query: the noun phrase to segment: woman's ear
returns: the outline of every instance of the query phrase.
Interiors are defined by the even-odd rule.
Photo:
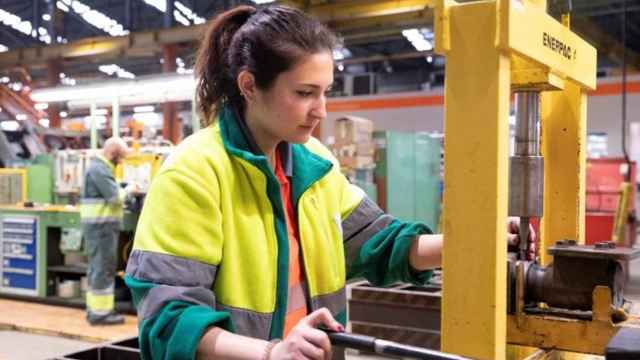
[[[237,80],[237,85],[240,91],[241,96],[248,102],[255,100],[256,93],[255,95],[256,89],[255,78],[252,73],[246,70],[242,70],[238,75]]]

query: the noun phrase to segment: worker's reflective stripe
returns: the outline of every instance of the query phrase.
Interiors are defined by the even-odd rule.
[[[261,313],[244,309],[236,308],[217,303],[216,310],[228,312],[231,316],[235,332],[242,335],[261,339],[268,340],[273,316],[273,313]]]
[[[124,189],[120,188],[118,188],[118,190],[116,194],[110,199],[107,200],[108,203],[122,203],[125,201],[126,197],[126,192]]]
[[[155,315],[167,303],[171,301],[182,301],[214,308],[216,302],[214,293],[211,289],[217,272],[217,267],[212,265],[175,256],[147,251],[135,250],[131,253],[126,270],[127,275],[142,281],[148,281],[156,284],[138,304],[138,316],[141,321]]]
[[[311,302],[312,310],[316,310],[325,307],[335,316],[346,310],[346,296],[345,289],[344,287],[333,293],[316,296],[312,297]]]
[[[101,199],[82,199],[80,206],[80,213],[82,222],[89,223],[98,223],[112,221],[121,221],[123,214],[122,204],[118,203],[109,203]]]
[[[186,287],[163,285],[157,285],[150,289],[150,290],[137,306],[137,311],[140,322],[151,317],[161,310],[164,305],[171,301],[182,301],[198,305],[214,308],[215,304],[215,297],[210,289],[202,287]]]
[[[108,313],[114,309],[114,292],[113,287],[103,290],[89,289],[86,294],[86,301],[88,310],[94,313],[101,314]]]
[[[216,276],[217,268],[216,266],[176,256],[154,252],[139,250],[134,250],[131,254],[126,269],[126,273],[134,278],[144,281],[149,281],[157,284],[190,287],[203,287],[211,289]]]
[[[346,263],[351,264],[355,263],[363,244],[377,233],[387,227],[395,218],[386,214],[372,201],[368,197],[364,197],[362,201],[342,223],[343,239],[344,243]]]

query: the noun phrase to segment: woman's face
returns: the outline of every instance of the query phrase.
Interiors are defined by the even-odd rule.
[[[256,90],[256,108],[260,127],[276,139],[294,143],[304,143],[308,141],[314,128],[326,117],[326,93],[333,82],[333,61],[331,53],[327,51],[306,56],[289,70],[280,74],[276,79],[272,87],[266,90]]]

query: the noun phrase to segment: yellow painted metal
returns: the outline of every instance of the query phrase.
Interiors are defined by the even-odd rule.
[[[5,175],[19,175],[21,178],[21,202],[23,203],[27,201],[28,187],[27,169],[13,168],[0,168],[0,176]]]
[[[447,59],[445,91],[445,147],[445,165],[444,222],[444,241],[443,263],[444,273],[442,315],[442,347],[444,351],[480,359],[504,359],[506,338],[506,231],[508,179],[508,123],[510,88],[510,58],[495,47],[495,26],[496,20],[495,3],[487,2],[458,4],[450,8],[450,48],[446,53]],[[473,63],[469,67],[469,59],[482,59]]]
[[[435,0],[434,21],[435,47],[435,51],[444,56],[449,49],[450,51],[450,8],[457,4],[454,0]]]
[[[513,54],[511,60],[512,60],[511,69],[511,85],[512,91],[529,89],[544,90],[562,90],[564,87],[564,79],[559,75],[553,72],[549,69],[545,67],[542,67],[537,64],[519,56],[517,54]]]
[[[545,160],[544,181],[544,213],[541,224],[541,240],[540,251],[542,265],[548,265],[551,261],[551,257],[547,255],[546,250],[549,246],[553,246],[557,240],[572,239],[584,244],[585,226],[584,221],[585,217],[586,121],[586,93],[580,86],[572,82],[566,82],[564,91],[542,93],[541,110],[542,154]]]
[[[425,9],[432,4],[433,0],[357,0],[346,2],[339,2],[331,4],[326,4],[307,7],[305,10],[322,21],[346,19],[355,19],[373,16],[379,16],[390,15],[421,10]]]
[[[593,320],[582,320],[551,316],[518,314],[508,316],[508,341],[512,344],[519,344],[550,349],[578,351],[582,354],[557,351],[555,359],[591,359],[595,357],[586,354],[602,355],[609,341],[621,327],[638,327],[638,318],[631,318],[622,323],[613,324],[611,320],[612,314],[610,289],[605,286],[597,286],[593,292]]]
[[[526,320],[526,327],[520,329],[516,324],[516,317],[509,314],[507,327],[509,335],[509,342],[533,345],[546,348],[569,349],[579,350],[581,353],[601,354],[609,340],[614,336],[618,329],[605,322],[593,321],[588,321],[555,317],[533,316],[528,316]],[[585,341],[585,339],[590,339],[590,341]]]
[[[544,9],[528,1],[514,1],[500,0],[498,10],[500,22],[500,31],[496,39],[500,48],[508,49],[541,64],[591,90],[595,89],[596,83],[596,69],[597,54],[596,49],[566,27],[547,14]]]
[[[621,184],[620,189],[620,195],[617,208],[614,219],[614,225],[612,231],[612,240],[623,247],[625,244],[626,228],[626,224],[628,219],[629,213],[628,204],[629,206],[630,197],[632,193],[631,188],[631,184],[625,181]],[[627,171],[631,171],[631,169],[627,169]]]

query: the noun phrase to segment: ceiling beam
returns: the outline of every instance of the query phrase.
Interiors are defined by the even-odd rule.
[[[397,60],[424,58],[428,56],[435,56],[434,51],[415,51],[403,53],[399,53],[388,55],[376,55],[365,57],[361,57],[346,59],[341,61],[344,65],[364,63],[379,62]]]
[[[352,1],[312,5],[308,5],[303,8],[306,12],[313,15],[323,22],[348,21],[365,18],[393,15],[424,10],[433,4],[434,0],[350,0]]]
[[[327,22],[328,26],[337,32],[345,36],[352,32],[362,31],[364,29],[368,30],[373,29],[377,29],[393,27],[399,27],[406,28],[431,26],[433,22],[433,11],[430,9],[422,9],[424,10],[413,11],[397,14],[382,16],[373,16],[368,18],[364,18],[348,20],[331,20]]]
[[[199,40],[205,28],[205,24],[186,27],[176,27],[168,29],[131,33],[125,36],[115,37],[105,36],[84,39],[65,44],[59,44],[36,48],[17,49],[6,52],[0,54],[0,69],[9,68],[26,63],[31,67],[43,67],[47,60],[56,58],[67,59],[74,59],[87,56],[95,57],[114,58],[148,56],[152,50],[156,50],[165,44],[188,42],[194,42]]]

